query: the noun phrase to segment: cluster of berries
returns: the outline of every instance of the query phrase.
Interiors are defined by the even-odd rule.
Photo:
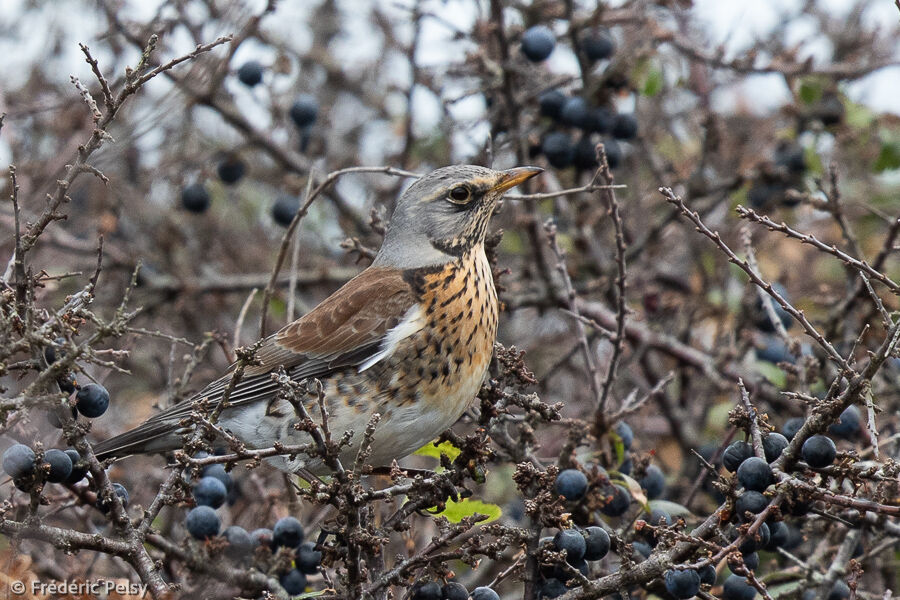
[[[308,138],[310,130],[319,117],[319,103],[315,96],[304,93],[297,96],[288,111],[288,116],[299,131],[302,139]],[[206,212],[210,207],[212,199],[207,185],[201,181],[195,181],[185,186],[181,192],[181,204],[185,210],[198,214]],[[217,175],[223,184],[230,186],[236,184],[246,175],[247,165],[237,153],[228,153],[216,166]],[[300,207],[298,199],[294,196],[283,195],[278,197],[271,207],[271,216],[276,223],[285,227],[290,224]],[[237,71],[238,81],[251,88],[261,83],[265,69],[258,61],[252,60],[242,64]]]
[[[233,497],[236,489],[233,479],[221,464],[217,463],[205,467],[200,473],[200,477],[192,486],[192,496],[196,505],[186,515],[185,526],[189,534],[197,540],[208,541],[218,537],[227,543],[225,554],[236,562],[244,563],[252,557],[258,548],[266,548],[270,553],[292,551],[291,569],[281,574],[279,579],[283,588],[292,596],[304,593],[308,585],[307,576],[317,573],[322,561],[322,552],[316,549],[316,543],[305,540],[305,532],[299,520],[290,516],[279,519],[272,528],[259,528],[250,532],[234,524],[221,531],[221,520],[216,511]],[[204,458],[208,454],[200,452],[195,457]]]
[[[597,145],[602,142],[609,167],[616,168],[621,162],[624,154],[618,140],[630,140],[636,138],[638,131],[638,122],[633,113],[618,113],[610,106],[593,106],[589,99],[579,96],[569,96],[559,89],[551,89],[541,94],[538,99],[540,114],[549,120],[549,126],[540,144],[533,147],[531,152],[533,156],[544,155],[550,165],[560,170],[572,166],[580,170],[594,169],[598,166]],[[589,63],[609,59],[614,55],[616,47],[614,38],[608,30],[596,28],[590,30],[581,37],[575,50]],[[524,56],[533,62],[540,62],[549,57],[556,45],[556,39],[552,31],[543,24],[526,29],[521,38],[521,49]],[[572,132],[577,133],[577,141],[573,137]]]

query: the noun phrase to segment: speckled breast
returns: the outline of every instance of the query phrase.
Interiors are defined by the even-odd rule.
[[[457,260],[437,268],[412,271],[408,276],[419,298],[427,324],[420,332],[401,343],[381,371],[391,382],[381,379],[379,387],[388,384],[387,397],[394,406],[411,402],[422,403],[422,410],[435,409],[454,421],[467,407],[479,389],[492,355],[498,321],[497,299],[489,263],[481,246],[477,246]]]
[[[498,325],[498,306],[490,265],[480,246],[455,261],[437,268],[412,271],[408,273],[427,322],[420,331],[400,342],[393,353],[366,370],[348,369],[324,381],[332,431],[354,430],[355,435],[343,458],[352,462],[362,434],[372,413],[380,413],[381,419],[375,431],[370,460],[370,464],[383,465],[411,453],[453,425],[472,402],[481,386],[491,358]],[[322,466],[317,460],[302,465],[315,471]],[[277,439],[296,437],[297,432],[286,430]]]

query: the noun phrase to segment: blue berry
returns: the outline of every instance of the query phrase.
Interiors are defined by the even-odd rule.
[[[411,598],[411,600],[441,600],[442,592],[441,586],[436,582],[429,582],[420,585],[414,588]]]
[[[768,526],[766,523],[762,523],[753,535],[747,535],[745,539],[740,545],[739,550],[742,554],[747,555],[755,552],[760,549],[764,548],[770,541],[770,531]]]
[[[593,561],[600,560],[606,556],[610,549],[610,538],[608,534],[602,527],[596,526],[590,526],[585,529],[584,534],[586,545],[584,556],[584,560]]]
[[[296,569],[294,569],[281,576],[279,579],[280,584],[290,596],[295,596],[304,593],[307,586],[307,580],[305,575]]]
[[[185,186],[181,193],[181,202],[183,207],[190,212],[199,213],[203,213],[209,208],[211,201],[209,193],[204,184],[196,182]]]
[[[807,169],[807,167],[804,148],[795,142],[782,141],[776,149],[774,156],[774,160],[776,164],[787,169],[790,173],[803,174]]]
[[[583,559],[586,551],[586,541],[584,536],[579,531],[572,529],[564,529],[557,532],[553,539],[553,543],[557,550],[566,552],[567,562],[572,564]]]
[[[300,522],[294,517],[289,516],[278,520],[273,529],[273,542],[275,546],[282,546],[295,548],[303,542],[304,538],[304,531]]]
[[[653,508],[650,513],[645,519],[649,524],[655,527],[664,527],[673,525],[674,522],[669,513],[664,510],[657,508]],[[651,546],[655,546],[658,542],[656,532],[646,529],[641,535]]]
[[[638,553],[644,559],[648,558],[652,553],[653,550],[651,546],[645,542],[641,541],[633,541],[632,544],[634,551]]]
[[[100,384],[90,383],[80,387],[76,395],[76,407],[79,413],[88,418],[96,418],[101,416],[105,413],[109,406],[110,398],[108,391]]]
[[[611,129],[614,118],[614,114],[606,108],[593,108],[588,111],[584,126],[585,131],[594,133],[607,134]]]
[[[611,129],[611,133],[616,139],[629,140],[637,137],[638,127],[638,123],[636,117],[630,113],[620,113],[615,116]]]
[[[540,598],[545,598],[549,599],[556,598],[566,593],[568,589],[565,585],[565,583],[555,578],[550,578],[545,580],[540,590]]]
[[[112,483],[111,485],[115,494],[121,501],[123,508],[127,508],[130,498],[126,489],[121,483]],[[98,495],[97,502],[97,508],[102,512],[107,513],[112,507],[112,501],[105,499]]]
[[[648,516],[647,520],[651,525],[664,527],[673,525],[674,521],[668,512],[659,508],[653,508]]]
[[[708,564],[699,570],[700,582],[701,584],[714,585],[716,581],[717,576],[715,566]]]
[[[36,458],[34,451],[29,447],[23,444],[18,443],[11,446],[3,453],[2,460],[2,465],[4,472],[12,478],[15,479],[29,475],[34,471]]]
[[[722,600],[753,600],[756,596],[757,592],[755,588],[747,582],[744,577],[736,575],[730,575],[725,582],[721,596]]]
[[[211,538],[215,536],[219,533],[221,523],[219,518],[214,509],[208,506],[197,506],[189,511],[186,518],[186,527],[188,531],[194,538],[202,540]]]
[[[213,477],[222,482],[225,486],[227,491],[231,491],[234,485],[232,477],[225,469],[221,462],[206,466],[201,472],[201,477]]]
[[[588,480],[584,473],[576,469],[565,469],[558,474],[556,479],[555,486],[556,492],[570,501],[577,501],[583,498],[588,488]]]
[[[252,88],[262,82],[263,74],[264,70],[262,65],[258,61],[250,60],[241,65],[238,70],[237,75],[240,82]]]
[[[319,106],[317,99],[313,96],[309,94],[301,94],[295,100],[289,110],[289,116],[298,128],[305,128],[314,124],[318,116]]]
[[[560,118],[563,123],[570,126],[580,128],[584,127],[587,121],[588,115],[588,107],[586,102],[583,98],[575,96],[567,99],[561,108]]]
[[[209,476],[204,476],[192,487],[192,494],[198,506],[208,506],[214,509],[223,505],[227,496],[227,490],[225,486],[219,479]]]
[[[541,115],[556,120],[560,118],[562,109],[567,99],[566,95],[562,92],[556,89],[552,89],[544,92],[538,97],[538,101]]]
[[[786,439],[791,440],[805,423],[805,419],[801,417],[795,417],[787,420],[782,427],[782,433]]]
[[[300,207],[299,201],[295,196],[283,195],[278,197],[272,207],[272,216],[274,221],[279,225],[285,227],[289,226]]]
[[[295,562],[298,569],[305,574],[313,574],[317,572],[322,559],[322,553],[315,549],[315,542],[303,542],[297,549]]]
[[[752,490],[760,492],[764,491],[774,480],[772,469],[766,461],[760,458],[754,456],[743,461],[737,470],[737,479],[741,486],[748,490]]]
[[[544,138],[541,147],[541,151],[546,157],[550,165],[558,169],[570,167],[574,159],[574,147],[571,139],[568,134],[561,132],[550,132]]]
[[[238,182],[246,173],[246,165],[237,155],[229,155],[217,165],[217,173],[222,182],[228,185],[232,185]]]
[[[543,25],[537,25],[526,30],[523,34],[521,40],[521,50],[528,60],[532,62],[540,62],[549,57],[555,47],[556,41],[555,36],[549,28]]]
[[[862,421],[860,410],[854,405],[850,405],[841,414],[838,422],[829,426],[828,432],[834,436],[846,439],[851,439],[859,432]]]
[[[762,338],[762,345],[754,348],[755,355],[758,360],[775,364],[782,363],[788,363],[792,364],[797,361],[785,342],[781,338],[769,335]]]
[[[836,457],[836,447],[833,441],[829,438],[823,435],[814,435],[805,441],[801,450],[801,455],[804,461],[811,467],[815,469],[823,468],[832,464]]]
[[[739,495],[735,503],[735,511],[739,520],[746,520],[745,513],[749,512],[754,515],[758,514],[764,510],[770,501],[761,493],[756,491],[745,491]]]
[[[70,395],[76,391],[76,381],[75,377],[73,373],[68,373],[61,376],[57,379],[57,383],[60,390],[68,395]]]
[[[730,472],[736,472],[740,465],[747,459],[753,456],[753,451],[751,446],[747,442],[738,440],[731,443],[726,449],[722,456],[723,466]]]
[[[754,209],[761,209],[770,207],[785,197],[786,188],[783,183],[760,180],[753,183],[747,193],[747,201]],[[773,331],[775,326],[769,325]]]
[[[467,588],[463,585],[457,582],[448,582],[442,587],[441,600],[469,600],[469,594]]]
[[[668,593],[678,599],[686,600],[695,596],[699,593],[700,585],[700,575],[696,570],[689,569],[685,570],[667,570],[664,576],[665,588]]]
[[[754,552],[743,555],[743,559],[744,565],[749,571],[754,571],[758,568],[759,564],[759,556],[757,552]]]
[[[579,169],[586,170],[595,169],[598,165],[596,145],[591,139],[589,135],[585,134],[578,141],[575,145],[574,152],[574,165]]]
[[[271,529],[265,528],[259,528],[252,531],[250,535],[254,545],[259,546],[272,547],[273,543],[273,533]]]
[[[43,460],[51,466],[47,475],[47,481],[54,483],[61,483],[66,481],[71,474],[73,466],[71,458],[64,451],[57,449],[50,449],[45,452]]]
[[[585,55],[589,60],[594,61],[610,58],[615,53],[615,42],[608,30],[600,29],[595,29],[590,31],[583,37],[581,45]]]
[[[782,547],[787,543],[790,533],[787,525],[783,521],[772,522],[769,526],[770,534],[768,543],[764,547],[765,550],[773,551],[780,547]]]
[[[495,591],[488,587],[483,586],[475,588],[472,592],[471,595],[472,600],[500,600],[499,595]]]
[[[65,350],[58,351],[57,348],[60,348],[64,346],[66,342],[65,338],[60,337],[55,339],[52,345],[46,346],[44,349],[44,356],[48,365],[56,362],[58,356],[65,356]]]
[[[87,460],[82,458],[76,449],[70,449],[65,450],[72,463],[72,470],[65,482],[66,483],[71,485],[80,481],[85,477],[89,470],[89,468]]]
[[[632,499],[630,495],[626,489],[617,484],[612,486],[610,496],[607,500],[606,504],[600,508],[601,512],[608,516],[614,517],[623,515],[627,511]]]
[[[848,585],[842,581],[836,581],[833,586],[828,595],[826,600],[847,600],[850,596],[851,592]]]
[[[441,600],[469,600],[469,593],[466,587],[460,583],[451,581],[444,584],[441,588],[441,592],[439,598]]]
[[[634,433],[630,426],[625,421],[619,421],[614,428],[615,432],[621,440],[626,451],[631,449],[634,441]]]
[[[640,481],[640,485],[645,491],[647,498],[652,500],[661,497],[665,490],[665,477],[661,469],[657,466],[652,464],[647,466],[644,476]]]
[[[779,433],[772,432],[763,437],[762,442],[765,457],[766,461],[770,463],[776,460],[782,453],[789,443],[786,437]]]
[[[247,556],[251,554],[255,544],[249,533],[244,528],[233,525],[226,528],[221,534],[229,544],[226,552],[231,559],[238,559]]]

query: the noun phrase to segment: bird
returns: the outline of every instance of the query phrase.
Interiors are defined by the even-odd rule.
[[[251,449],[271,448],[274,444],[295,445],[312,442],[308,431],[297,427],[300,418],[273,375],[280,373],[297,382],[320,381],[329,429],[334,440],[353,432],[340,454],[340,461],[354,461],[373,414],[380,414],[369,448],[368,464],[385,466],[408,455],[449,429],[471,405],[487,374],[498,329],[498,300],[484,244],[489,222],[503,193],[542,172],[537,166],[497,170],[475,165],[454,165],[438,169],[416,180],[400,195],[374,262],[310,311],[259,342],[254,364],[245,365],[241,378],[234,384],[236,364],[190,399],[166,408],[131,430],[94,445],[97,459],[121,458],[136,454],[171,452],[182,447],[192,427],[189,417],[199,399],[215,407],[230,386],[229,398],[216,423]],[[329,471],[321,455],[270,456],[265,460],[284,472],[321,474]],[[315,396],[303,401],[310,415],[319,415]]]

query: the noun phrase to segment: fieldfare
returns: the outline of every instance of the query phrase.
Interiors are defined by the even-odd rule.
[[[473,401],[485,377],[492,354],[498,323],[497,297],[484,245],[488,224],[499,198],[508,190],[541,172],[540,168],[524,167],[502,171],[460,164],[439,169],[415,181],[400,197],[381,247],[372,264],[305,315],[265,339],[256,354],[259,364],[249,366],[233,389],[217,423],[251,448],[271,448],[275,442],[292,445],[310,442],[308,434],[294,427],[299,419],[272,376],[280,368],[294,381],[318,379],[323,386],[330,430],[337,440],[346,431],[353,431],[351,443],[342,451],[342,460],[354,460],[371,415],[382,415],[374,433],[369,463],[384,466],[415,451],[454,424]],[[182,447],[194,401],[205,398],[214,407],[233,378],[231,369],[192,398],[162,411],[134,429],[94,446],[98,459],[172,450]],[[323,472],[322,459],[303,456],[267,459],[277,467],[288,472]],[[318,415],[311,399],[308,413]]]

